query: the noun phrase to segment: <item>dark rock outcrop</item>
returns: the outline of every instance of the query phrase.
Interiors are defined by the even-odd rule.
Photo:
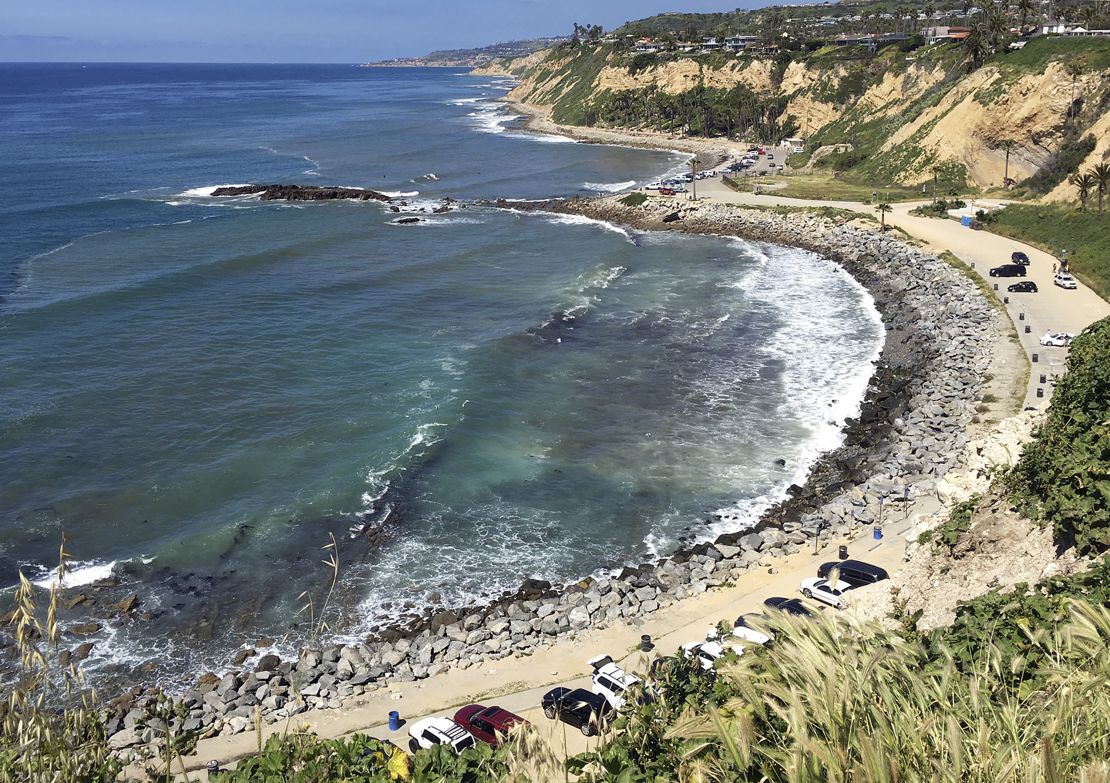
[[[213,197],[257,195],[263,200],[312,201],[347,200],[358,200],[362,201],[373,200],[387,202],[391,200],[389,196],[369,189],[275,184],[264,185],[258,184],[221,187],[212,192]]]

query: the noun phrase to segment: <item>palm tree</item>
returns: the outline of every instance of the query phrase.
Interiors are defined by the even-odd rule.
[[[1003,187],[1009,187],[1008,167],[1010,152],[1016,143],[1013,140],[1005,139],[999,142],[999,147],[1003,149],[1005,153],[1005,162]]]
[[[1075,173],[1069,178],[1069,182],[1077,188],[1079,198],[1082,212],[1086,210],[1089,197],[1091,192],[1097,185],[1097,181],[1093,175],[1089,172],[1084,174]]]
[[[990,55],[992,49],[985,30],[980,24],[972,30],[964,42],[970,67],[972,71],[980,67],[985,59]]]
[[[1020,13],[1020,25],[1023,32],[1029,16],[1038,12],[1038,6],[1035,0],[1018,0],[1016,5]]]
[[[691,181],[692,189],[692,197],[695,202],[697,200],[696,189],[696,185],[698,169],[698,159],[696,155],[690,159],[689,164],[691,167],[693,178]]]
[[[881,230],[885,232],[885,214],[892,211],[892,206],[888,203],[880,203],[875,209],[880,213],[881,221]]]
[[[1065,65],[1065,71],[1071,78],[1072,87],[1071,92],[1071,104],[1075,103],[1075,91],[1077,79],[1082,73],[1083,69],[1080,63],[1075,60],[1069,60]],[[1069,106],[1069,114],[1071,110]]]
[[[1103,209],[1103,200],[1110,185],[1110,166],[1106,163],[1100,163],[1092,168],[1089,173],[1094,179],[1097,187],[1098,205],[1098,210],[1101,215]]]

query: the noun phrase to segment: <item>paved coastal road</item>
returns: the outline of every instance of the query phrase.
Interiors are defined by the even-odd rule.
[[[1046,331],[1079,333],[1092,323],[1110,315],[1110,305],[1082,283],[1076,290],[1061,289],[1052,284],[1054,257],[1031,246],[985,231],[974,231],[953,220],[919,217],[908,214],[911,209],[929,201],[892,204],[893,212],[887,214],[886,221],[929,245],[934,252],[948,250],[967,263],[987,282],[998,285],[1000,298],[1010,297],[1006,309],[1015,326],[1026,356],[1037,355],[1038,361],[1033,364],[1025,400],[1025,405],[1036,405],[1044,400],[1037,398],[1037,389],[1041,387],[1046,398],[1050,396],[1052,379],[1063,372],[1067,349],[1039,346],[1039,339]],[[874,207],[859,202],[806,200],[735,192],[716,179],[699,183],[699,196],[721,202],[758,206],[823,206],[847,209],[875,215]],[[1006,286],[1024,278],[990,278],[989,268],[1009,262],[1011,253],[1016,250],[1025,251],[1031,260],[1027,279],[1036,282],[1039,290],[1036,294],[1007,293]],[[1047,383],[1040,383],[1041,374],[1047,375]]]

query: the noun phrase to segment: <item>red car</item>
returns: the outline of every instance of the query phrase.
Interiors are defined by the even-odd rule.
[[[511,727],[517,724],[527,724],[526,720],[515,714],[496,706],[488,707],[478,704],[473,704],[462,708],[455,713],[454,720],[478,739],[496,747]]]
[[[658,194],[666,196],[674,196],[676,193],[675,189],[664,187],[658,190]]]

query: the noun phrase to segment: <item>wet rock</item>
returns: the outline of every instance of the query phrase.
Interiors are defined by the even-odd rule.
[[[71,623],[66,629],[66,633],[70,635],[81,636],[91,635],[99,632],[102,628],[102,624],[98,622]]]
[[[219,187],[210,194],[214,197],[226,197],[256,195],[262,200],[313,201],[342,200],[364,200],[390,201],[390,197],[374,190],[344,187],[310,186],[279,184],[261,185],[254,184],[250,185]]]
[[[281,664],[281,660],[277,655],[271,654],[261,656],[255,665],[255,672],[273,672]]]

